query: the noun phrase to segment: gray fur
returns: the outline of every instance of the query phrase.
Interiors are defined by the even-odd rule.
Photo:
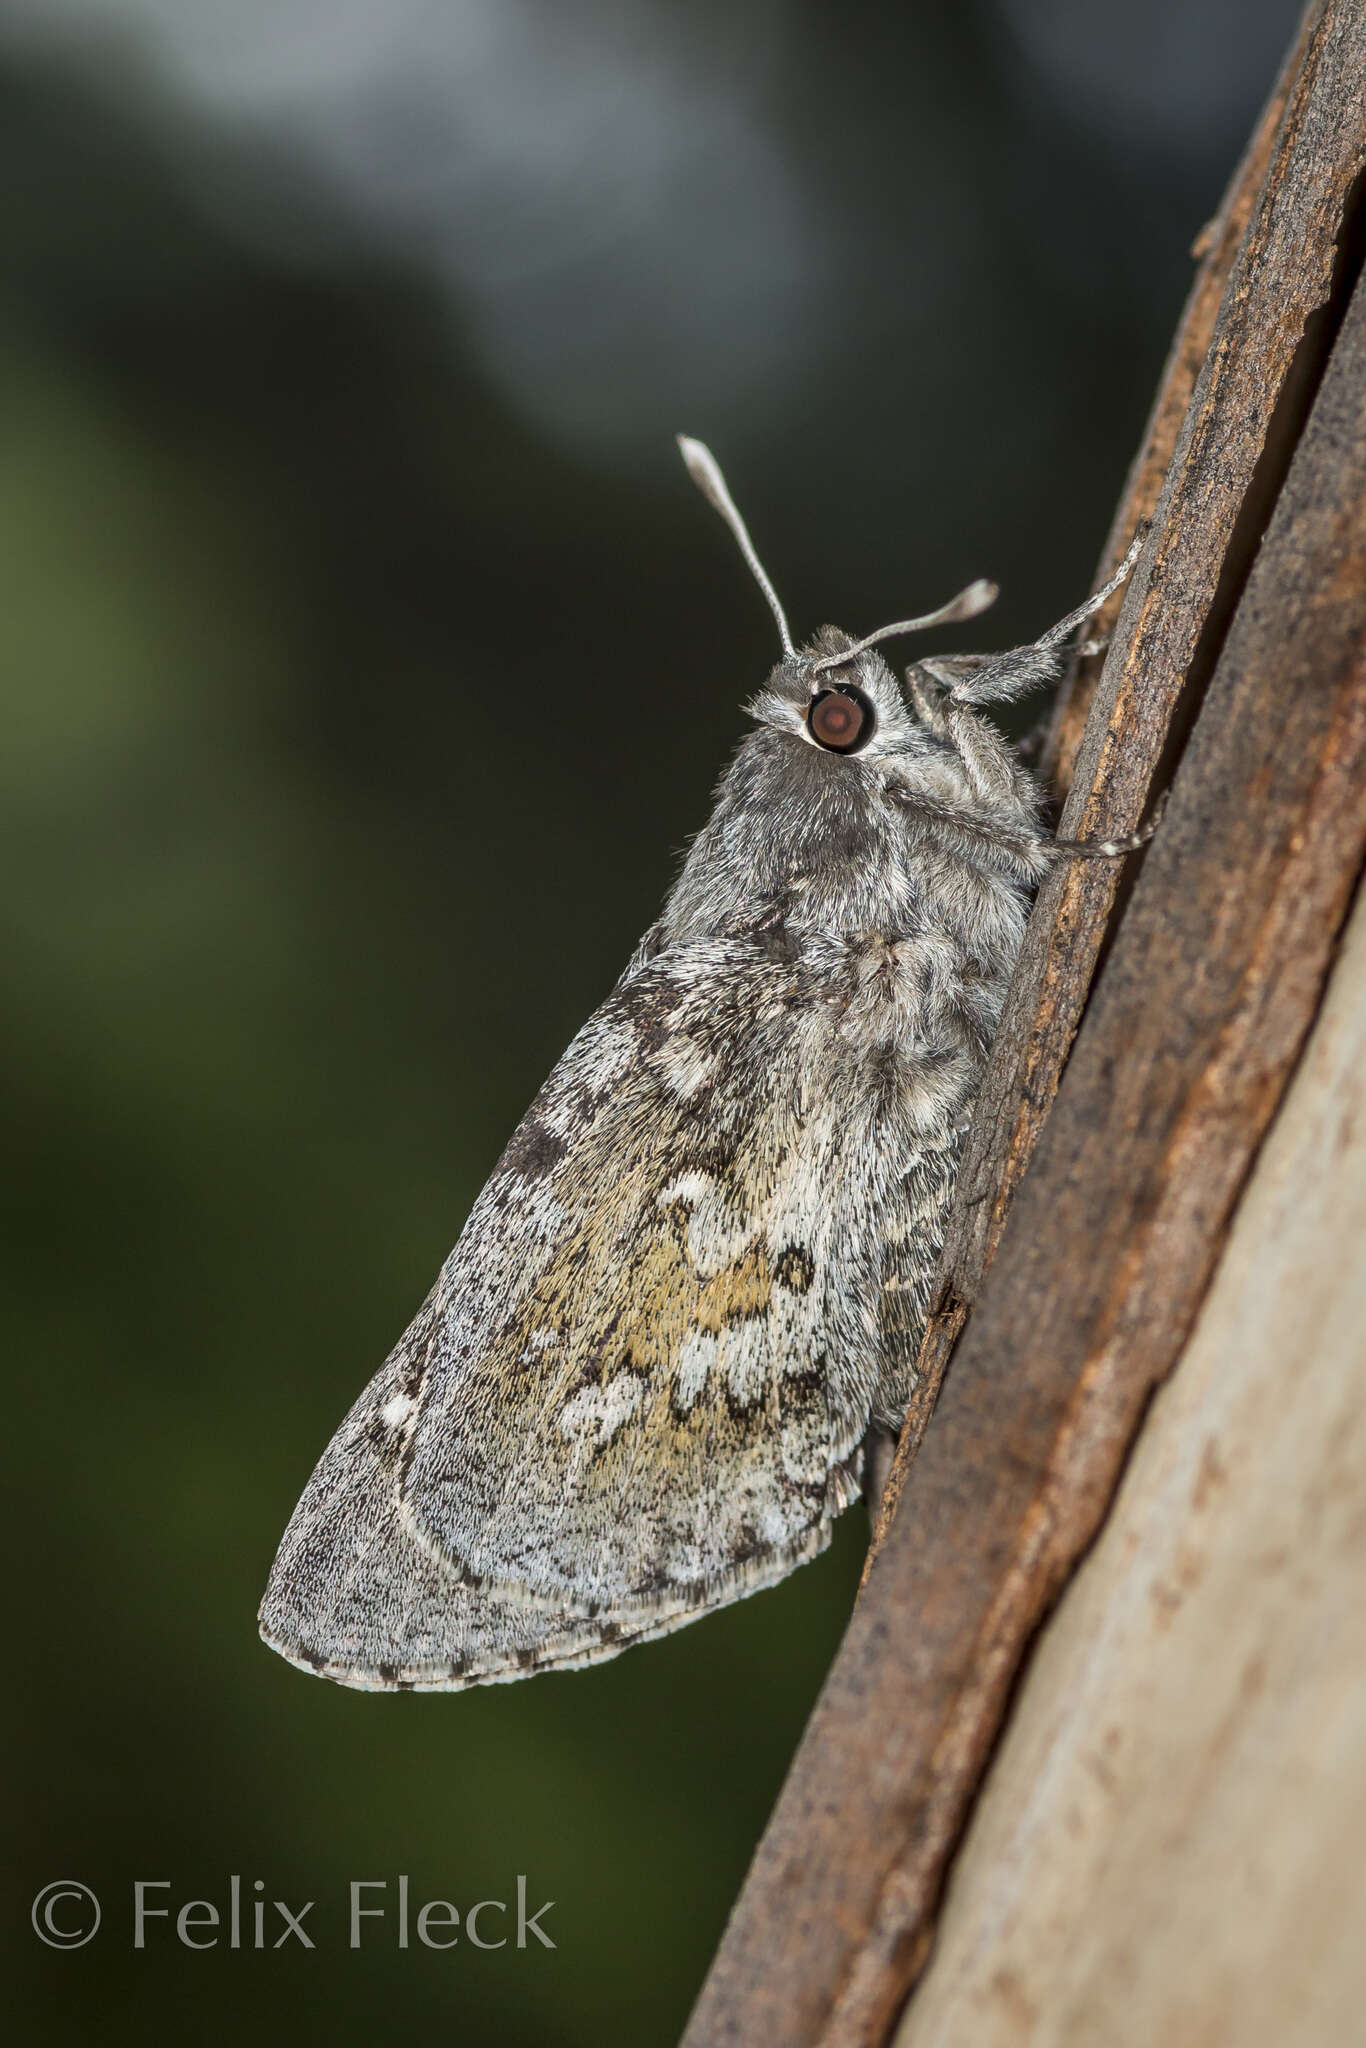
[[[777,666],[749,709],[757,728],[741,744],[663,910],[610,997],[570,1046],[506,1149],[422,1311],[325,1453],[287,1529],[262,1605],[262,1634],[291,1661],[351,1685],[448,1689],[596,1660],[775,1580],[826,1545],[834,1516],[858,1494],[867,1430],[903,1420],[957,1161],[1038,878],[1057,855],[1031,781],[996,730],[973,709],[1057,674],[1065,634],[995,657],[957,657],[912,668],[904,694],[879,653],[828,627]],[[847,685],[872,702],[877,728],[862,752],[826,752],[805,720],[815,691]]]

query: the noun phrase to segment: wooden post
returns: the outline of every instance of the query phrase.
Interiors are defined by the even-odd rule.
[[[1358,182],[1366,165],[1366,17],[1362,0],[1323,0],[1310,14],[1215,231],[1113,539],[1120,546],[1171,445],[1148,544],[1130,586],[1083,734],[1063,826],[1069,836],[1124,833],[1170,779],[1170,805],[1126,903],[1113,870],[1078,862],[1041,891],[970,1145],[921,1361],[920,1391],[897,1457],[865,1588],[685,2037],[689,2048],[726,2043],[885,2043],[932,1943],[940,1894],[1033,1636],[1101,1526],[1154,1390],[1179,1362],[1210,1289],[1239,1199],[1313,1025],[1366,849],[1366,298],[1358,287]],[[920,2032],[912,1999],[907,2040],[978,2040],[974,2032]],[[991,2040],[1062,2039],[1043,2016],[1037,2033],[998,2032]]]

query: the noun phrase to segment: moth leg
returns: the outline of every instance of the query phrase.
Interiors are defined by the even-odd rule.
[[[1073,635],[1108,599],[1130,574],[1147,531],[1145,526],[1137,532],[1122,562],[1107,582],[1036,641],[981,660],[981,665],[966,673],[950,686],[950,696],[959,705],[1009,701],[1040,685],[1057,680],[1071,651],[1067,644]]]
[[[931,731],[945,737],[946,729],[942,699],[938,686],[949,680],[933,662],[925,661],[910,665],[905,672],[907,687],[915,710],[922,723]]]
[[[927,660],[907,670],[907,683],[918,713],[928,727],[954,747],[964,769],[973,796],[984,805],[993,808],[1003,802],[1028,800],[1030,792],[1009,746],[991,722],[957,702],[932,694],[915,668],[923,669],[931,684],[941,683],[953,690],[955,657],[941,661]]]
[[[1106,859],[1123,857],[1139,850],[1151,840],[1158,828],[1164,805],[1160,802],[1153,816],[1147,824],[1134,833],[1115,840],[1074,840],[1057,837],[1046,843],[1049,851],[1062,860],[1071,858]]]
[[[1047,710],[1038,716],[1035,722],[1015,746],[1015,757],[1025,768],[1034,769],[1044,750],[1052,728],[1052,711]],[[1093,657],[1103,653],[1109,648],[1111,636],[1107,634],[1086,640],[1075,650],[1078,659]]]
[[[1029,800],[1030,790],[1010,747],[992,724],[955,702],[947,711],[947,725],[974,794],[979,800],[993,807],[1003,802]]]

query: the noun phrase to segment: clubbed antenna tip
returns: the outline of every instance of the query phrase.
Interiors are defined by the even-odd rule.
[[[999,595],[999,586],[986,579],[977,579],[936,611],[883,627],[836,655],[827,656],[812,665],[817,672],[844,664],[884,639],[941,625],[961,622],[973,618],[991,606]]]
[[[688,473],[703,495],[727,524],[750,570],[766,599],[777,623],[784,653],[789,658],[795,652],[785,614],[774,589],[758,558],[744,521],[731,496],[719,465],[708,447],[699,440],[681,434],[676,437]]]

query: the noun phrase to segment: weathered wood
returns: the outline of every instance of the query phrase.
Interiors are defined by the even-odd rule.
[[[954,1869],[929,1966],[897,2036],[897,2048],[1150,2048],[1160,2043],[1329,2048],[1360,2039],[1366,2006],[1366,1944],[1361,1935],[1361,1844],[1366,1831],[1366,997],[1366,893],[1361,896],[1304,1059],[1258,1159],[1192,1338],[1169,1385],[1158,1394],[1098,1543],[1043,1631]]]
[[[1137,827],[1159,767],[1176,753],[1209,674],[1284,474],[1332,331],[1329,318],[1354,188],[1366,158],[1366,36],[1360,0],[1331,0],[1311,8],[1288,68],[1227,200],[1213,262],[1227,259],[1227,240],[1246,222],[1154,515],[1152,534],[1128,587],[1088,721],[1059,828],[1068,837],[1121,837]],[[879,1514],[879,1538],[895,1507],[971,1305],[998,1246],[1004,1223],[1053,1100],[1127,876],[1120,866],[1078,861],[1049,879],[1039,893],[966,1147],[919,1362],[917,1388]],[[1219,275],[1214,271],[1189,305],[1145,448],[1132,473],[1111,546],[1122,548],[1150,492]],[[1284,104],[1254,204],[1250,189],[1280,97]]]
[[[1354,302],[1250,579],[1246,573],[1328,339],[1303,329],[1330,297],[1344,205],[1362,156],[1366,29],[1359,6],[1329,5],[1312,26],[1261,200],[1253,212],[1089,732],[1069,830],[1125,830],[1138,816],[1188,668],[1204,683],[1238,595],[1242,599],[1175,780],[1170,808],[1124,916],[1034,1162],[959,1350],[910,1487],[894,1516],[686,2036],[686,2042],[880,2043],[923,1957],[940,1882],[1032,1628],[1095,1530],[1149,1393],[1175,1360],[1217,1255],[1230,1208],[1307,1030],[1366,835],[1360,792],[1366,761],[1366,330],[1366,300]],[[1042,902],[1045,950],[1016,985],[1022,1018],[1011,1059],[1025,1114],[998,1113],[1010,1142],[993,1154],[1011,1187],[1052,1090],[1104,927],[1085,879],[1105,872],[1086,866]],[[973,1290],[1004,1224],[1007,1200],[971,1231]]]
[[[1153,406],[1102,551],[1093,588],[1109,579],[1139,524],[1153,519],[1212,339],[1220,306],[1254,209],[1263,193],[1292,88],[1302,71],[1309,40],[1322,11],[1320,0],[1312,0],[1259,122],[1214,218],[1207,224],[1192,252],[1201,262],[1169,352]],[[1038,768],[1047,786],[1061,798],[1070,792],[1077,755],[1103,667],[1102,655],[1080,659],[1056,695]],[[1125,596],[1121,588],[1087,629],[1101,639],[1115,631]]]

